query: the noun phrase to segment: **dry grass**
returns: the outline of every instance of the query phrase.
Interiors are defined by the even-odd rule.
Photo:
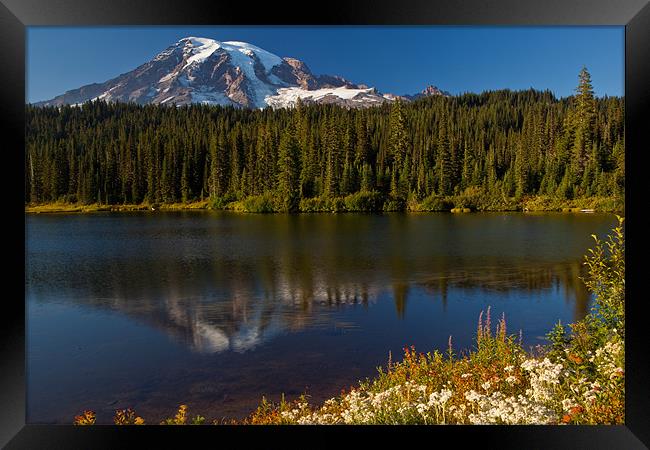
[[[53,213],[87,213],[113,211],[117,212],[134,211],[176,210],[195,210],[208,208],[208,200],[200,201],[188,203],[179,203],[154,205],[144,204],[123,204],[115,205],[93,204],[87,205],[64,203],[54,203],[27,205],[25,207],[25,212],[30,214]]]

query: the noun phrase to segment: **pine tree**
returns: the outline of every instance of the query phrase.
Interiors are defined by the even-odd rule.
[[[217,140],[216,161],[216,168],[215,181],[216,185],[215,190],[216,196],[220,197],[225,195],[229,188],[229,174],[231,169],[228,157],[229,153],[226,148],[226,139],[223,131],[221,131],[218,136]]]
[[[574,130],[573,159],[574,172],[577,177],[581,177],[584,170],[588,163],[589,153],[592,143],[596,111],[594,93],[590,75],[584,66],[579,75],[579,84],[576,90],[577,94],[574,98],[574,105],[573,126]]]
[[[402,109],[402,103],[399,99],[391,105],[390,116],[389,143],[390,154],[392,162],[391,172],[394,174],[393,177],[397,177],[397,172],[403,168],[407,153],[408,140],[407,139],[405,119]]]
[[[373,191],[375,186],[372,168],[370,164],[364,162],[362,170],[361,189],[362,192],[366,192]]]
[[[358,167],[362,167],[364,163],[369,163],[370,153],[367,125],[367,121],[365,115],[361,112],[356,115],[355,128],[356,143],[355,146],[355,165]]]
[[[209,196],[212,198],[216,198],[218,195],[219,171],[219,161],[218,156],[219,150],[216,136],[213,133],[210,137],[209,146],[209,150],[210,170],[209,177],[210,181],[209,186]]]
[[[190,200],[191,194],[189,175],[190,172],[189,167],[188,156],[186,152],[183,159],[182,169],[181,184],[181,198],[182,202],[186,203]]]
[[[438,161],[439,193],[442,195],[451,195],[453,186],[453,173],[454,171],[450,144],[447,127],[447,119],[446,112],[443,112],[440,121],[438,129]]]
[[[528,152],[526,146],[520,142],[517,147],[515,157],[514,170],[516,189],[516,196],[519,197],[527,193],[529,189],[529,173],[530,167],[528,157]]]
[[[327,134],[325,137],[325,142],[327,154],[327,162],[325,178],[325,195],[329,197],[335,197],[339,195],[340,191],[340,182],[342,169],[341,152],[341,143],[339,126],[334,117],[330,116],[328,120]]]
[[[283,132],[279,147],[278,170],[278,194],[283,210],[290,212],[294,212],[298,211],[300,196],[300,150],[298,141],[296,137],[296,131],[292,123]]]

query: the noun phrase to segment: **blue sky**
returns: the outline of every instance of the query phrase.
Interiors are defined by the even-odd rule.
[[[282,57],[289,56],[303,60],[315,74],[340,75],[354,82],[376,87],[383,92],[406,94],[418,92],[430,84],[455,94],[507,88],[514,89],[550,89],[559,97],[571,95],[577,83],[579,71],[584,64],[591,74],[596,95],[620,96],[624,94],[624,27],[483,27],[429,26],[281,27],[277,26],[143,27],[120,27],[28,27],[27,32],[27,102],[33,102],[49,99],[68,90],[95,82],[102,82],[136,68],[179,39],[188,36],[207,37],[223,41],[233,40],[249,42]]]

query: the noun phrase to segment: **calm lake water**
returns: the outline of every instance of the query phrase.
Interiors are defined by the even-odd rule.
[[[505,314],[509,332],[522,334],[526,347],[542,343],[544,334],[559,320],[566,324],[586,315],[591,300],[580,279],[582,257],[593,244],[591,233],[603,236],[617,223],[613,214],[531,214],[513,213],[364,215],[360,214],[248,215],[201,211],[160,213],[102,213],[86,215],[30,215],[26,216],[27,423],[68,423],[85,408],[97,411],[98,422],[110,422],[115,409],[131,407],[151,423],[173,415],[179,403],[189,404],[189,413],[213,418],[244,417],[256,407],[262,395],[277,401],[283,392],[291,399],[305,391],[319,402],[376,373],[376,367],[387,363],[389,352],[398,360],[404,346],[415,345],[419,351],[446,350],[450,334],[456,350],[471,347],[479,313],[491,306],[493,319]]]

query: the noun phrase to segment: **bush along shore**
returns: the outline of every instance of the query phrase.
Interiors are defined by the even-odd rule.
[[[411,197],[407,199],[383,195],[377,191],[362,191],[343,197],[330,197],[324,196],[300,200],[296,212],[453,212],[509,211],[542,212],[546,211],[577,212],[583,211],[624,213],[624,199],[620,197],[589,197],[570,200],[548,196],[508,197],[496,196],[477,188],[469,188],[462,195],[450,196],[432,195],[421,200]],[[268,193],[257,196],[252,196],[239,200],[229,197],[213,199],[209,204],[212,209],[254,213],[288,212],[281,198]]]
[[[362,191],[343,197],[323,197],[307,198],[299,200],[297,212],[305,213],[322,212],[450,212],[455,213],[459,212],[506,211],[541,212],[605,212],[624,213],[624,199],[620,197],[592,197],[569,200],[551,196],[511,197],[494,196],[477,189],[468,189],[463,195],[453,196],[442,196],[432,195],[419,201],[414,198],[407,200],[387,197],[376,191]],[[177,210],[224,210],[247,213],[279,213],[288,212],[281,198],[270,193],[257,196],[251,196],[239,199],[233,196],[225,196],[202,201],[169,203],[116,204],[112,205],[100,204],[84,204],[60,202],[39,204],[27,204],[24,209],[28,213],[84,213],[114,211],[154,211]]]
[[[474,348],[456,354],[450,336],[448,350],[419,353],[413,347],[405,348],[402,360],[394,363],[389,356],[387,367],[378,369],[377,377],[366,380],[319,405],[312,405],[305,395],[291,401],[270,402],[263,398],[257,409],[243,421],[213,420],[213,424],[550,424],[624,424],[625,391],[624,350],[625,328],[625,257],[623,218],[618,217],[619,223],[604,241],[594,236],[595,245],[584,258],[588,274],[583,281],[594,295],[595,303],[590,313],[583,319],[566,327],[558,322],[547,335],[549,343],[526,352],[523,347],[521,335],[508,334],[506,319],[502,315],[493,328],[490,308],[479,316]],[[206,419],[199,415],[190,417],[187,405],[181,405],[176,415],[165,420],[160,424],[206,424]],[[115,411],[114,424],[144,424],[145,420],[128,409]],[[85,411],[73,420],[79,426],[94,424],[96,419],[94,411]]]

